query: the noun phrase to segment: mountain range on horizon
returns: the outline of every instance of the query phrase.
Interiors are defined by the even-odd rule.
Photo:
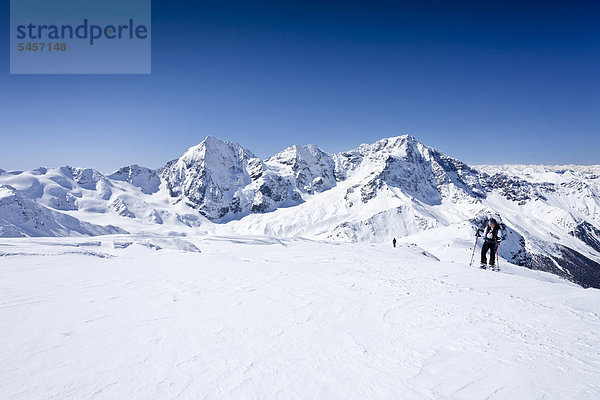
[[[498,251],[503,261],[529,268],[551,272],[586,287],[600,287],[600,166],[539,166],[532,165],[470,166],[420,142],[410,135],[382,139],[338,154],[328,154],[315,145],[294,145],[264,160],[238,144],[209,136],[157,170],[134,165],[124,167],[108,175],[92,169],[71,167],[51,168],[42,167],[27,171],[0,171],[0,237],[98,235],[143,232],[169,232],[175,235],[197,234],[218,235],[261,235],[279,237],[302,237],[316,240],[374,242],[390,241],[394,237],[420,246],[441,259],[452,249],[470,250],[475,229],[491,215],[506,224],[505,238]]]

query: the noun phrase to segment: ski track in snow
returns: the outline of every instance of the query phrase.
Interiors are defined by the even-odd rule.
[[[447,399],[596,399],[600,397],[600,292],[568,284],[482,270],[448,262],[440,262],[423,255],[420,247],[400,244],[397,250],[382,244],[341,244],[256,237],[186,237],[187,242],[152,236],[102,236],[91,241],[79,238],[5,239],[2,249],[21,256],[0,257],[0,399],[197,399],[385,399],[394,398]],[[90,257],[87,252],[105,254],[104,258]],[[189,252],[191,242],[199,251]]]

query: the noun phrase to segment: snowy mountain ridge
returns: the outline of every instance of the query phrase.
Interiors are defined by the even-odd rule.
[[[110,226],[128,232],[171,231],[183,234],[266,235],[284,237],[303,237],[322,240],[383,242],[395,237],[418,244],[440,258],[455,258],[457,262],[464,262],[464,254],[448,254],[448,248],[468,249],[475,228],[493,215],[507,225],[506,239],[498,250],[504,261],[535,269],[549,271],[585,286],[600,287],[600,166],[471,166],[422,144],[409,134],[380,140],[339,154],[329,154],[314,145],[291,146],[263,161],[238,144],[209,136],[157,171],[132,164],[107,175],[91,169],[67,167],[4,172],[0,173],[0,185],[9,185],[14,191],[0,206],[1,237],[36,236],[96,235],[116,232],[95,227]],[[63,216],[72,218],[88,229],[31,229],[30,219],[42,218],[45,225],[51,220],[63,220]],[[27,208],[44,207],[25,218],[15,219],[14,215],[25,200]]]

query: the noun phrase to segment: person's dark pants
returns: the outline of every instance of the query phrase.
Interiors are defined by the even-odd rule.
[[[486,253],[487,255],[488,249],[490,252],[490,261],[489,265],[493,266],[494,264],[495,266],[496,247],[496,243],[492,242],[484,242],[481,253],[481,263],[483,264],[487,264]]]

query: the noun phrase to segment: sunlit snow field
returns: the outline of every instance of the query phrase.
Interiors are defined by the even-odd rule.
[[[115,235],[92,238],[48,238],[2,239],[0,246],[0,399],[363,399],[435,399],[439,398],[490,399],[600,399],[600,290],[581,288],[552,275],[503,264],[501,273],[468,268],[469,249],[462,248],[456,262],[442,262],[416,245],[404,243],[394,250],[390,244],[337,244],[304,240],[283,240],[261,237],[186,237],[151,235]]]

